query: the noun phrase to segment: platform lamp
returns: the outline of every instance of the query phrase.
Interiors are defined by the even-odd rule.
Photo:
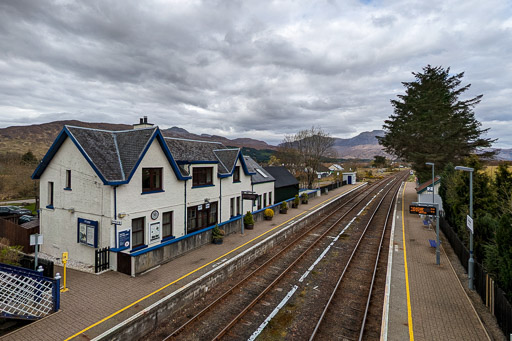
[[[439,213],[439,206],[437,207],[436,220],[436,237],[437,241],[436,246],[436,264],[440,266],[440,251],[439,224],[439,217],[438,219]],[[432,202],[435,206],[435,190],[434,192],[435,186],[434,187],[435,182],[434,173],[435,164],[431,162],[427,162],[424,164],[432,166],[432,198]]]
[[[473,246],[473,234],[474,226],[470,233],[470,256],[468,264],[469,287],[470,291],[474,289],[473,285],[474,277],[474,269]],[[455,169],[458,170],[469,172],[470,176],[470,180],[469,185],[470,193],[469,216],[472,221],[473,215],[473,174],[474,168],[460,166],[456,166]]]

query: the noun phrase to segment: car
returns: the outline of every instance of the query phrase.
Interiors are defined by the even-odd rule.
[[[36,216],[26,215],[22,215],[22,216],[18,218],[18,224],[20,225],[34,220],[38,218]]]
[[[17,215],[31,215],[32,212],[30,210],[23,208],[15,206],[0,206],[0,216]]]

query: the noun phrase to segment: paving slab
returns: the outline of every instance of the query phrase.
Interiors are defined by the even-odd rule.
[[[299,217],[326,204],[362,184],[344,186],[317,197],[310,198],[308,205],[301,205],[296,209],[290,208],[287,214],[276,214],[271,221],[258,221],[253,230],[245,230],[245,234],[238,233],[225,236],[223,245],[206,245],[190,252],[137,277],[132,277],[111,270],[100,274],[93,274],[67,269],[67,282],[68,292],[61,293],[61,307],[60,311],[17,330],[0,338],[2,340],[29,340],[35,338],[39,340],[90,340],[129,318],[166,296],[198,278],[222,263],[249,248],[266,237],[286,227]],[[57,266],[55,272],[62,272],[62,268]]]
[[[467,296],[442,247],[441,252],[440,265],[436,264],[435,248],[430,246],[429,239],[436,239],[435,229],[424,225],[420,216],[409,214],[408,208],[411,203],[417,200],[417,195],[413,183],[408,182],[401,193],[397,206],[395,217],[392,251],[392,261],[390,281],[388,282],[389,298],[389,307],[384,306],[383,340],[491,340],[488,335],[470,300]],[[407,278],[410,300],[407,299]]]

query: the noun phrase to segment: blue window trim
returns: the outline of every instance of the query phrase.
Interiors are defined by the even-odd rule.
[[[46,208],[49,209],[54,209],[54,206],[52,205],[47,205]]]
[[[161,243],[171,240],[175,239],[177,237],[173,236],[167,236],[169,237],[162,238]]]
[[[119,252],[129,249],[129,247],[126,247],[122,246],[124,247],[115,248],[111,248],[110,251],[115,252]]]
[[[240,179],[239,181],[233,181],[233,183],[241,183]]]
[[[209,185],[204,185],[196,186],[192,186],[192,189],[199,188],[211,187],[215,187],[215,185],[213,184]]]
[[[130,253],[136,252],[140,250],[148,248],[148,245],[144,244],[145,245],[141,245],[136,247],[131,250],[130,249]]]
[[[150,194],[165,192],[165,190],[161,189],[163,190],[159,190],[151,191],[141,192],[141,195]]]
[[[63,190],[70,191],[72,191],[72,188],[66,187],[67,188],[63,188]]]

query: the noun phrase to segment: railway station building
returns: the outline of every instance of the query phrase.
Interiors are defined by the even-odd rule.
[[[244,207],[245,212],[269,205],[274,199],[274,178],[249,157],[243,156],[240,148],[227,148],[222,143],[164,137],[158,127],[143,121],[132,130],[114,131],[68,126],[64,127],[34,172],[31,178],[40,180],[40,231],[44,237],[44,244],[40,246],[42,252],[57,258],[64,252],[69,252],[69,259],[93,266],[97,258],[94,251],[110,247],[110,268],[134,275],[171,259],[180,252],[168,246],[182,239],[190,239],[187,243],[194,247],[205,243],[205,232],[217,224],[241,217],[241,191],[255,191],[260,199],[252,206]],[[137,261],[132,258],[145,254]]]

